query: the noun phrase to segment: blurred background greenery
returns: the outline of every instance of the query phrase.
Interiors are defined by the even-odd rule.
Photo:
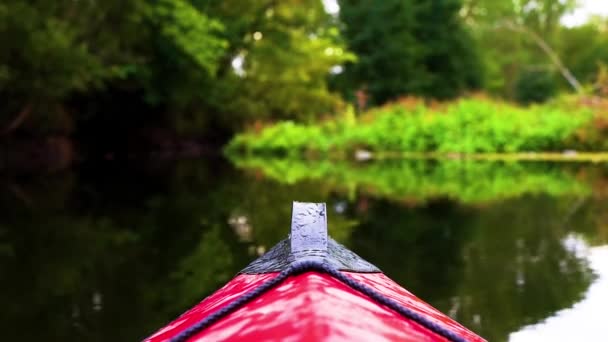
[[[607,273],[590,264],[588,256],[608,242],[608,19],[598,15],[580,15],[592,2],[569,0],[222,0],[3,0],[0,4],[0,270],[1,327],[7,339],[62,341],[139,341],[220,286],[287,234],[292,200],[328,202],[330,234],[373,263],[406,288],[491,341],[508,341],[514,332],[539,323],[584,299],[589,288]]]
[[[387,127],[374,127],[326,146],[340,150],[349,144],[384,149],[445,150],[444,143],[458,143],[456,135],[481,132],[499,142],[478,138],[477,147],[453,147],[460,152],[564,149],[602,149],[606,134],[608,78],[608,22],[601,16],[592,16],[577,25],[565,24],[580,3],[573,0],[395,0],[373,1],[268,0],[248,1],[174,0],[94,1],[6,1],[0,3],[0,38],[4,45],[0,53],[0,150],[43,151],[42,164],[88,158],[157,152],[176,155],[217,149],[242,130],[257,132],[274,122],[286,119],[310,126],[333,120],[359,126],[366,111],[384,105],[366,117],[372,127],[376,117],[387,112],[400,124],[391,135],[417,135],[421,141],[392,145],[372,136],[385,133]],[[0,166],[30,162],[15,156],[0,158]],[[433,118],[447,111],[450,117],[437,124]],[[467,106],[449,105],[459,97]],[[522,128],[544,132],[515,132]],[[284,130],[285,139],[296,133]],[[506,105],[504,100],[527,106]],[[532,105],[549,102],[549,108]],[[431,135],[443,138],[424,139]]]

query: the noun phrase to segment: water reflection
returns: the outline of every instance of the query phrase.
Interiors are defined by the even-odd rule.
[[[584,295],[584,299],[577,303],[573,307],[561,310],[548,319],[536,325],[525,326],[521,330],[510,335],[509,342],[550,341],[590,341],[608,337],[605,328],[605,312],[608,301],[608,245],[591,248],[587,251],[591,269],[598,275],[597,280],[588,288]]]
[[[3,178],[0,183],[0,300],[6,305],[0,315],[6,339],[80,341],[138,341],[223,284],[250,261],[287,234],[292,200],[329,202],[330,234],[381,268],[399,283],[492,341],[506,340],[512,332],[543,320],[581,300],[595,278],[585,256],[576,253],[564,242],[573,232],[593,245],[605,243],[608,220],[605,210],[607,174],[603,166],[539,164],[404,162],[350,167],[342,164],[305,164],[308,172],[292,171],[292,166],[278,172],[256,167],[238,171],[222,160],[201,160],[167,164],[130,165],[118,164],[85,165],[68,173],[27,179]],[[295,171],[303,168],[293,163]]]

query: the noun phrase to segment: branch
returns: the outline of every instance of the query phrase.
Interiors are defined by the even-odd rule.
[[[508,19],[507,21],[505,21],[503,26],[511,30],[518,32],[523,33],[531,37],[538,46],[546,53],[553,63],[558,69],[562,75],[574,89],[577,93],[581,93],[583,91],[582,87],[579,82],[576,78],[571,72],[562,62],[558,55],[549,45],[546,41],[535,32],[526,27],[522,25],[518,25]]]
[[[29,115],[31,112],[32,108],[31,104],[27,104],[19,113],[4,129],[0,130],[0,136],[2,136],[6,135],[10,133],[19,127],[25,120]]]

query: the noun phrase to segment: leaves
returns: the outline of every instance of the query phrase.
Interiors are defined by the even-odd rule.
[[[219,61],[228,45],[226,41],[218,37],[218,34],[222,32],[224,26],[219,21],[211,19],[204,14],[200,12],[192,5],[186,1],[182,0],[160,0],[154,5],[152,19],[155,22],[160,26],[161,33],[181,50],[190,57],[201,67],[213,74],[217,69]]]
[[[481,74],[476,51],[477,47],[458,16],[460,0],[411,1],[395,0],[371,1],[340,1],[340,18],[343,24],[343,32],[349,48],[358,56],[358,62],[346,64],[344,92],[348,93],[363,90],[369,93],[373,104],[381,104],[405,94],[413,94],[437,98],[455,97],[465,90],[479,88],[481,81]]]
[[[580,110],[575,113],[558,109],[552,105],[536,106],[525,108],[487,99],[464,99],[446,105],[445,109],[437,111],[424,106],[408,109],[398,104],[385,106],[372,112],[373,120],[368,122],[359,122],[353,126],[339,121],[328,122],[316,125],[299,125],[289,122],[280,123],[267,128],[258,134],[248,133],[238,135],[227,147],[228,153],[237,153],[241,151],[254,154],[296,154],[308,151],[327,153],[333,151],[352,151],[361,147],[379,152],[392,151],[419,152],[450,152],[473,153],[535,151],[551,151],[576,147],[571,144],[578,130],[592,123],[592,114],[585,110]]]

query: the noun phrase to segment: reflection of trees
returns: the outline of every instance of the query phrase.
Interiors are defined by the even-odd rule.
[[[339,198],[334,199],[332,194],[326,187],[316,182],[303,182],[292,185],[281,185],[268,180],[260,180],[253,182],[244,182],[241,186],[242,191],[237,202],[234,206],[235,210],[245,214],[249,219],[253,228],[254,241],[267,247],[271,247],[282,239],[286,238],[290,228],[292,201],[328,202],[330,209]],[[347,218],[332,210],[329,214],[329,234],[340,242],[349,238],[351,231],[356,224],[356,220]]]
[[[82,169],[77,183],[73,177],[49,177],[48,181],[19,185],[28,201],[21,200],[11,191],[0,190],[0,268],[3,278],[0,288],[0,298],[6,304],[0,319],[11,328],[4,335],[24,340],[99,341],[103,340],[130,341],[141,339],[225,283],[257,255],[247,247],[269,246],[286,236],[289,228],[292,200],[324,200],[329,195],[316,184],[307,184],[285,187],[272,182],[245,178],[219,161],[213,168],[205,162],[182,162],[174,169],[155,169],[145,174],[140,168],[128,174],[110,165],[102,169]],[[235,213],[246,216],[253,228],[251,242],[241,242],[228,220]],[[354,222],[339,215],[332,215],[331,223],[332,235],[347,239]],[[37,329],[28,329],[31,324],[37,324]]]
[[[5,339],[71,341],[88,340],[93,341],[104,338],[99,332],[108,316],[106,312],[108,298],[112,301],[112,291],[107,297],[108,276],[113,274],[122,257],[127,259],[135,237],[130,231],[116,230],[110,221],[102,218],[76,217],[63,208],[68,202],[72,178],[59,177],[50,181],[39,182],[33,186],[22,187],[23,193],[27,195],[28,201],[15,200],[10,192],[0,191],[0,206],[2,210],[0,221],[3,232],[0,238],[8,253],[0,253],[0,272],[3,280],[0,284],[0,300],[4,304],[0,319],[4,325]],[[120,319],[128,320],[129,313],[118,309],[118,315],[112,317],[115,330]]]
[[[475,236],[463,249],[464,264],[462,284],[454,297],[451,306],[460,305],[455,311],[455,317],[464,323],[476,328],[490,340],[495,341],[505,340],[509,332],[515,331],[521,326],[538,322],[559,309],[570,307],[578,300],[590,283],[591,274],[587,264],[573,253],[566,249],[563,242],[570,227],[564,226],[564,217],[568,214],[569,208],[567,199],[560,200],[540,196],[538,197],[527,197],[503,203],[499,206],[487,208],[480,214],[474,224]],[[585,225],[589,223],[578,221],[570,224]]]
[[[558,199],[546,196],[531,196],[489,205],[479,209],[466,209],[450,202],[432,202],[416,209],[398,207],[382,201],[376,201],[370,207],[352,238],[352,246],[356,251],[376,264],[395,280],[419,296],[492,341],[505,340],[509,333],[524,325],[542,320],[558,310],[570,306],[578,300],[591,281],[590,271],[584,261],[565,249],[563,241],[569,230],[584,230],[589,221],[574,221],[564,226],[564,219],[571,209],[572,198]]]
[[[0,300],[6,304],[0,319],[8,328],[4,336],[26,340],[99,341],[104,340],[129,341],[138,340],[156,329],[220,286],[256,256],[257,246],[269,247],[286,236],[289,226],[292,200],[329,202],[330,234],[378,266],[405,287],[493,340],[500,340],[521,325],[541,319],[556,310],[571,305],[589,283],[587,267],[566,251],[560,241],[569,229],[591,237],[600,207],[592,197],[580,205],[578,198],[539,195],[501,202],[497,200],[473,207],[435,198],[441,191],[422,194],[425,204],[408,207],[413,201],[378,200],[368,196],[366,186],[345,191],[338,185],[357,181],[361,175],[345,173],[345,179],[295,181],[291,184],[284,184],[252,174],[244,176],[220,162],[188,161],[174,167],[140,168],[128,173],[113,169],[85,169],[73,174],[18,185],[20,196],[6,187],[0,190],[0,253]],[[439,184],[436,180],[423,178],[426,171],[433,178],[441,169],[450,180],[450,170],[421,162],[413,166],[418,183]],[[243,239],[229,220],[235,217],[243,218],[248,226],[248,239]],[[561,171],[539,167],[537,174],[546,169],[552,178]],[[383,182],[399,182],[398,172]],[[489,177],[502,177],[501,172],[488,170]],[[483,183],[483,172],[473,174]]]
[[[417,295],[427,301],[449,296],[453,289],[460,281],[460,272],[462,261],[460,257],[461,249],[468,239],[471,232],[468,223],[472,218],[472,212],[450,201],[442,200],[432,202],[422,207],[412,208],[399,207],[386,201],[374,201],[363,216],[361,224],[353,234],[349,247],[366,259],[375,264],[391,278]]]
[[[0,191],[0,246],[5,253],[0,253],[0,267],[3,278],[0,288],[0,297],[5,304],[0,319],[11,329],[5,330],[5,338],[16,337],[22,340],[96,341],[101,340],[131,341],[140,339],[231,278],[249,259],[222,218],[229,209],[210,207],[215,197],[203,192],[213,178],[202,184],[177,175],[175,183],[138,194],[142,179],[139,175],[127,176],[114,174],[115,183],[102,181],[97,184],[82,182],[75,189],[70,178],[60,178],[55,182],[41,182],[23,190],[28,196],[27,202],[17,200],[10,191]],[[195,186],[185,191],[178,182],[190,182]]]
[[[584,235],[586,240],[593,246],[608,244],[608,209],[608,178],[608,167],[605,165],[586,168],[581,170],[579,177],[592,180],[593,184],[593,193],[591,197],[586,197],[583,199],[584,203],[578,205],[578,207],[572,207],[571,214],[567,223],[571,223],[576,228],[576,232]],[[580,222],[588,222],[588,224],[576,224]]]
[[[333,188],[352,192],[357,189],[382,197],[392,199],[407,199],[415,201],[422,201],[439,197],[447,197],[468,203],[478,203],[515,197],[528,193],[544,193],[556,196],[578,194],[586,194],[590,192],[589,186],[577,180],[566,168],[559,165],[544,163],[528,163],[480,161],[473,161],[391,160],[361,164],[354,164],[344,161],[314,161],[291,159],[266,159],[254,157],[234,160],[235,164],[240,168],[260,170],[265,176],[285,184],[292,184],[307,180],[316,180]]]

